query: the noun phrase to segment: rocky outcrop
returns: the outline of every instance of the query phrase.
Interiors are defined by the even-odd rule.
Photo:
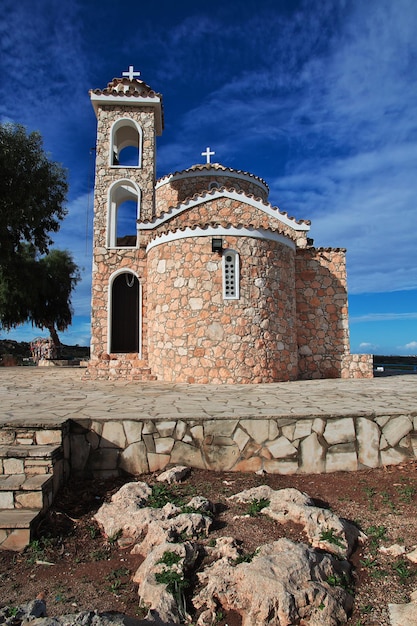
[[[132,552],[142,554],[144,560],[134,575],[141,605],[149,608],[146,621],[127,621],[126,616],[108,616],[89,613],[47,619],[42,613],[31,617],[33,626],[63,626],[69,624],[91,626],[157,624],[177,624],[189,620],[188,611],[192,604],[198,612],[198,626],[213,626],[218,610],[237,612],[242,615],[242,626],[287,626],[298,623],[314,626],[336,626],[345,623],[352,605],[350,565],[346,559],[353,550],[356,542],[364,537],[357,528],[323,508],[317,507],[309,496],[295,489],[273,490],[265,485],[236,494],[230,498],[240,502],[263,502],[261,512],[284,524],[290,521],[303,525],[310,545],[283,539],[259,546],[252,555],[243,554],[238,541],[231,537],[220,537],[213,541],[207,541],[216,507],[208,500],[198,496],[188,500],[166,501],[170,493],[169,488],[157,484],[152,487],[143,482],[135,481],[123,486],[94,516],[107,537],[117,537],[124,547],[132,544]],[[159,477],[171,483],[180,479],[182,467],[173,471]],[[197,591],[193,594],[196,577],[199,582]]]
[[[232,564],[224,558],[217,561],[197,576],[204,587],[193,600],[194,607],[205,609],[197,622],[198,626],[210,626],[214,623],[216,612],[219,606],[226,610],[234,610],[242,615],[242,626],[265,626],[272,624],[283,626],[299,623],[304,623],[313,626],[335,626],[346,621],[348,611],[352,608],[353,598],[344,587],[349,585],[350,577],[350,567],[348,563],[318,552],[304,544],[297,544],[287,539],[281,539],[275,542],[262,546],[250,563]]]
[[[134,482],[124,486],[112,498],[111,502],[102,506],[95,517],[108,536],[118,531],[135,542],[132,552],[143,554],[145,559],[134,576],[141,603],[149,607],[148,619],[161,623],[178,623],[187,618],[184,592],[197,561],[210,564],[196,574],[203,587],[192,599],[193,606],[201,612],[198,622],[199,626],[210,626],[215,622],[217,610],[233,610],[241,614],[244,626],[261,626],[269,624],[284,626],[302,621],[311,626],[335,626],[345,622],[353,601],[348,589],[351,583],[349,563],[345,560],[363,536],[358,529],[326,509],[317,507],[309,496],[295,489],[284,489],[276,491],[265,485],[239,493],[231,498],[240,502],[263,501],[263,513],[284,524],[290,521],[303,525],[311,546],[300,544],[284,539],[259,547],[252,559],[242,553],[237,542],[231,537],[219,537],[212,546],[200,540],[210,531],[214,506],[205,498],[195,497],[184,506],[170,503],[155,509],[151,488],[146,483]],[[178,481],[182,468],[162,474],[159,478],[171,482]]]
[[[366,537],[356,526],[337,516],[328,509],[315,506],[313,500],[305,494],[292,488],[273,490],[265,485],[240,492],[229,499],[244,503],[247,502],[265,500],[270,503],[259,512],[276,520],[282,524],[289,522],[303,525],[309,541],[313,547],[323,550],[342,558],[347,558],[352,552],[358,541],[362,542]]]

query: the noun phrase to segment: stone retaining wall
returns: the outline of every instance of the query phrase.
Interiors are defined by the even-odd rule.
[[[105,477],[125,472],[135,475],[160,470],[173,463],[217,471],[264,472],[285,474],[348,471],[400,463],[417,457],[417,415],[389,414],[374,416],[365,415],[337,417],[306,417],[213,419],[131,420],[104,421],[84,420],[71,421],[70,437],[72,474],[80,476]]]

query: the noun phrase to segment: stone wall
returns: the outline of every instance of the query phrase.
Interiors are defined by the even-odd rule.
[[[349,354],[349,335],[345,253],[344,249],[305,248],[297,250],[296,261],[297,334],[299,354],[298,365],[300,379],[325,378],[339,378],[341,374],[343,356]]]
[[[210,197],[209,191],[203,201],[187,210],[181,211],[167,222],[158,227],[152,232],[153,236],[186,228],[198,226],[220,225],[226,227],[232,224],[239,226],[268,230],[272,232],[278,232],[301,247],[306,247],[306,232],[302,230],[296,230],[289,225],[280,221],[274,216],[268,214],[245,203],[242,196],[242,200],[222,197],[214,198]]]
[[[157,183],[156,192],[156,211],[157,215],[167,210],[167,207],[174,207],[188,198],[192,198],[196,194],[200,195],[205,191],[209,190],[212,183],[217,183],[220,188],[233,189],[243,192],[248,195],[252,195],[265,201],[269,198],[265,183],[259,184],[255,176],[243,175],[240,177],[228,175],[228,173],[221,170],[216,171],[215,165],[210,165],[210,169],[206,171],[211,175],[204,175],[206,172],[203,165],[201,170],[197,170],[194,176],[188,172],[167,177],[166,182],[163,179]]]
[[[217,471],[264,472],[282,474],[351,471],[400,463],[417,457],[417,417],[403,414],[374,416],[362,415],[328,418],[316,417],[266,418],[206,419],[138,420],[97,421],[85,420],[72,421],[70,438],[72,470],[74,475],[105,477],[125,472],[135,475],[161,470],[172,463]]]
[[[246,237],[223,237],[223,247],[235,250],[241,257],[239,299],[224,299],[222,281],[222,257],[211,250],[211,237],[189,237],[154,246],[148,253],[149,364],[153,374],[165,381],[200,383],[262,383],[295,379],[297,375],[297,351],[295,329],[294,264],[294,251],[287,246],[277,242]]]
[[[128,106],[124,105],[115,106],[101,105],[98,110],[98,119],[96,149],[95,205],[94,238],[95,245],[105,246],[108,194],[111,184],[122,179],[128,179],[136,183],[141,191],[141,219],[151,219],[154,214],[155,155],[155,143],[154,112],[151,107],[145,107],[141,110],[136,106]],[[111,128],[114,122],[121,118],[132,118],[141,126],[143,135],[142,140],[142,162],[141,167],[110,167],[109,156],[111,141]]]

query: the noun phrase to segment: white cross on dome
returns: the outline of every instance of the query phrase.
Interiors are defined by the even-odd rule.
[[[207,161],[207,164],[210,164],[210,157],[216,153],[214,151],[210,151],[210,149],[211,148],[207,147],[205,152],[202,152],[201,154],[202,156],[206,156]]]
[[[131,80],[140,76],[141,72],[137,71],[134,71],[134,66],[132,65],[130,65],[128,70],[127,72],[123,72],[122,75],[124,77],[128,77],[130,81]]]

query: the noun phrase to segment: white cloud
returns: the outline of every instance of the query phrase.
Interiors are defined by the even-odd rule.
[[[368,342],[361,342],[359,345],[359,350],[364,353],[369,354],[373,354],[378,350],[379,346],[375,344]]]
[[[353,316],[349,318],[350,323],[375,322],[380,322],[395,321],[399,322],[409,320],[417,319],[417,312],[397,313],[392,313],[388,312],[386,313],[370,313],[363,315]]]
[[[417,341],[412,341],[408,343],[403,347],[407,350],[413,350],[417,352]]]

